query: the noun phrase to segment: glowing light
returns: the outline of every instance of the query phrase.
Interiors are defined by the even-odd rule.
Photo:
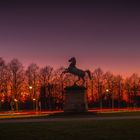
[[[109,92],[109,89],[106,89],[106,92]]]
[[[34,101],[37,99],[33,98],[33,102]]]
[[[32,86],[29,86],[29,89],[32,89]]]
[[[2,98],[1,102],[3,103],[4,101]]]
[[[18,102],[18,100],[16,99],[13,100],[16,102]]]

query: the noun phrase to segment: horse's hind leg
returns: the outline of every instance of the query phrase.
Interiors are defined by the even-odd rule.
[[[84,85],[85,84],[85,80],[86,79],[82,78],[82,82],[83,80],[82,85]]]
[[[74,82],[74,85],[77,85],[77,81],[78,83],[80,81],[80,77],[78,75],[78,79]]]

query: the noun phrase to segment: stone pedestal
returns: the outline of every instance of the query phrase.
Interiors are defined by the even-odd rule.
[[[86,112],[88,111],[88,107],[86,97],[86,88],[83,86],[69,86],[71,87],[66,87],[65,89],[65,93],[64,108],[64,112]]]

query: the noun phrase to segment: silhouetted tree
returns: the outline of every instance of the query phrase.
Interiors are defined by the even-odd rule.
[[[46,98],[47,96],[47,101],[48,105],[47,105],[49,109],[52,109],[52,105],[54,104],[53,91],[53,84],[51,80],[52,80],[53,76],[53,68],[49,66],[45,66],[44,68],[40,69],[40,81],[41,85],[45,86],[47,90],[46,94],[47,92]]]
[[[107,71],[104,75],[104,82],[105,92],[103,93],[107,94],[105,96],[108,104],[110,105],[108,106],[114,108],[114,81],[115,83],[114,79],[115,81],[114,76],[112,73],[108,72]]]
[[[124,85],[122,76],[120,75],[118,75],[114,78],[116,79],[116,83],[117,87],[116,85],[117,91],[116,89],[117,94],[118,98],[117,96],[118,100],[118,106],[120,109],[121,105],[121,101],[123,100],[123,94],[124,90],[123,92],[124,88],[123,90]]]
[[[138,75],[138,74],[135,73],[131,75],[133,76],[130,77],[131,87],[131,92],[133,100],[133,105],[136,106],[137,105],[137,101],[136,103],[137,100],[136,97],[137,99],[137,94],[139,91],[139,83],[140,79]]]
[[[103,86],[103,70],[102,72],[101,68],[97,68],[97,70],[96,68],[93,74],[95,87],[97,92],[98,97],[100,105],[100,108],[102,108],[102,100]]]
[[[4,59],[0,57],[0,108],[1,110],[1,105],[5,100],[7,96],[8,98],[8,84],[9,78],[8,71],[5,61],[3,60]]]
[[[65,68],[61,67],[59,68],[54,71],[53,80],[54,81],[52,81],[55,86],[54,87],[55,100],[56,98],[55,102],[57,110],[58,109],[62,109],[63,107],[64,93],[64,89],[67,85],[69,83],[69,79],[65,77],[67,77],[67,75],[61,75],[64,70],[64,69]]]
[[[13,59],[8,65],[9,69],[10,79],[11,91],[11,95],[12,101],[15,101],[16,106],[16,110],[18,110],[18,101],[20,97],[21,93],[23,89],[22,89],[24,81],[24,73],[23,66],[19,61],[18,59]]]
[[[126,92],[127,96],[126,94],[128,105],[128,107],[131,107],[132,100],[131,99],[131,84],[130,80],[131,82],[130,78],[126,78],[125,81],[125,88]]]
[[[52,77],[53,72],[53,68],[49,66],[45,66],[45,67],[40,69],[40,83],[43,85],[48,85],[46,84],[50,83],[50,81]]]
[[[32,99],[33,103],[33,108],[37,107],[36,108],[37,111],[38,109],[38,99],[40,90],[39,89],[39,67],[37,66],[38,65],[33,63],[29,65],[26,71],[27,79],[28,86],[27,86],[29,90],[30,94],[30,98]]]

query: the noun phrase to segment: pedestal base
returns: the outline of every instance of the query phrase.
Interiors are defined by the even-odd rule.
[[[64,112],[86,112],[88,111],[88,107],[86,97],[86,88],[82,86],[69,86],[71,87],[66,87],[65,89],[65,93],[64,108]]]

